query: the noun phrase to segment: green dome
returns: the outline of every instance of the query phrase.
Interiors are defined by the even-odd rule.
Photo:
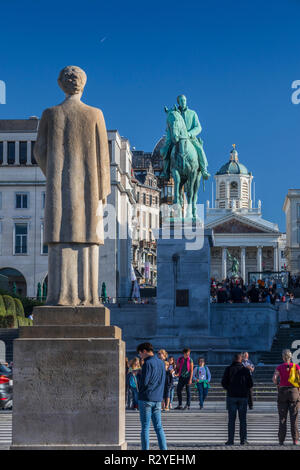
[[[240,174],[249,175],[250,173],[246,167],[238,161],[238,153],[235,148],[235,144],[233,148],[230,153],[230,160],[220,168],[220,169],[216,174],[216,175],[235,174]]]
[[[228,162],[220,168],[220,170],[216,173],[217,175],[228,174],[241,174],[248,175],[249,173],[246,167],[242,164],[238,162],[233,161],[229,161],[231,162]]]

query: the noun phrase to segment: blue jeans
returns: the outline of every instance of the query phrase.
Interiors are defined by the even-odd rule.
[[[246,398],[243,397],[239,398],[231,397],[227,397],[227,401],[228,419],[229,417],[228,424],[228,441],[234,442],[235,426],[236,416],[238,411],[240,426],[240,441],[242,442],[246,441],[247,437],[247,423],[246,419],[247,413],[248,397]]]
[[[183,405],[182,404],[182,390],[185,386],[186,388],[187,402],[187,406],[190,406],[191,398],[191,394],[190,389],[191,385],[189,385],[189,377],[180,377],[179,380],[177,387],[178,405],[179,406]]]
[[[195,385],[197,385],[199,400],[199,404],[202,408],[208,393],[208,387],[205,388],[203,382],[199,382]]]
[[[174,397],[175,386],[172,386],[170,390],[170,405],[172,405]]]
[[[131,387],[130,385],[130,389],[132,394],[132,404],[131,406],[133,407],[138,405],[138,391],[135,387]]]
[[[141,440],[142,450],[149,450],[149,436],[150,424],[151,418],[156,433],[160,450],[167,450],[167,445],[165,436],[163,428],[161,422],[161,402],[150,402],[138,400],[139,407],[141,426]]]

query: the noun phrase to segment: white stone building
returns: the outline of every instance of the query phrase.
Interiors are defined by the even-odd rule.
[[[135,197],[136,201],[135,212],[135,226],[133,232],[133,267],[137,270],[136,274],[142,275],[138,282],[156,286],[157,274],[157,264],[156,241],[152,230],[159,227],[160,190],[158,186],[157,178],[154,173],[151,163],[148,168],[142,170],[135,167],[132,181],[135,187]]]
[[[211,252],[211,277],[220,281],[231,275],[231,263],[227,252],[239,260],[239,273],[245,283],[248,283],[248,273],[253,272],[273,271],[277,272],[283,269],[286,262],[284,255],[285,243],[285,235],[280,232],[277,224],[266,220],[262,218],[262,205],[260,200],[254,208],[252,193],[252,184],[253,176],[244,165],[239,162],[238,155],[235,146],[230,153],[230,160],[215,174],[216,193],[212,208],[207,200],[205,227],[213,229],[215,242]]]
[[[35,161],[32,153],[37,134],[39,119],[34,117],[27,120],[0,120],[0,273],[10,278],[10,285],[15,282],[19,293],[32,297],[36,296],[38,282],[42,285],[47,278],[48,261],[47,256],[47,246],[43,244],[44,205],[45,199],[45,178]],[[131,287],[130,276],[132,252],[131,247],[131,225],[135,200],[133,196],[133,187],[131,181],[131,169],[132,157],[128,140],[121,137],[117,130],[108,131],[109,144],[111,163],[111,193],[108,197],[106,205],[114,208],[113,223],[110,223],[109,231],[110,237],[105,240],[105,245],[100,247],[99,276],[99,292],[101,292],[102,281],[106,283],[107,295],[111,297],[124,297],[129,295]]]
[[[283,209],[286,215],[286,249],[287,267],[292,275],[300,275],[300,189],[289,189],[286,197],[284,203]]]

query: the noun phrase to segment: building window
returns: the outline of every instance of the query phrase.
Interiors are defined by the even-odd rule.
[[[3,142],[0,142],[0,164],[3,164]]]
[[[14,254],[26,254],[27,252],[27,243],[28,229],[28,225],[26,224],[15,224],[15,247]]]
[[[164,193],[165,197],[171,197],[172,195],[172,186],[165,186],[164,189]]]
[[[146,205],[146,195],[147,194],[143,193],[143,204]]]
[[[224,199],[225,197],[225,182],[221,182],[219,188],[219,197],[220,199]]]
[[[19,160],[21,165],[26,165],[27,161],[27,142],[21,141],[20,140],[19,147]]]
[[[150,195],[149,198],[149,205],[152,206],[152,195]]]
[[[146,214],[144,211],[143,216],[143,227],[146,227]]]
[[[33,150],[34,152],[35,141],[31,141],[31,163],[33,164],[37,164],[36,159],[35,161]]]
[[[242,198],[247,199],[248,199],[248,183],[245,181],[243,181],[242,186]]]
[[[45,204],[46,192],[42,192],[42,209],[46,208],[45,207]]]
[[[152,215],[153,214],[149,213],[149,228],[152,228]]]
[[[27,209],[28,207],[28,194],[26,193],[18,193],[14,196],[16,196],[15,208],[18,209]]]
[[[41,254],[48,254],[48,245],[46,244],[44,244],[44,225],[42,222],[41,227]]]
[[[139,202],[139,198],[140,194],[138,191],[136,194],[136,202],[138,203]]]
[[[155,200],[155,204],[158,205],[158,197],[156,195]]]
[[[238,183],[236,182],[231,182],[230,187],[230,196],[231,200],[233,198],[238,198]]]
[[[15,142],[8,142],[7,147],[7,158],[8,164],[14,164],[15,162]]]

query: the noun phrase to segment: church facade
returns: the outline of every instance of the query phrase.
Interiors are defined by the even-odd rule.
[[[211,208],[207,200],[205,227],[213,230],[214,236],[214,245],[211,249],[211,278],[221,281],[231,276],[232,258],[238,259],[239,275],[247,285],[251,280],[251,273],[264,272],[278,272],[285,269],[286,260],[284,256],[286,234],[280,232],[277,224],[263,219],[261,201],[254,207],[252,195],[252,184],[253,176],[244,165],[239,162],[238,153],[233,145],[229,161],[215,174],[216,190],[215,199]]]

